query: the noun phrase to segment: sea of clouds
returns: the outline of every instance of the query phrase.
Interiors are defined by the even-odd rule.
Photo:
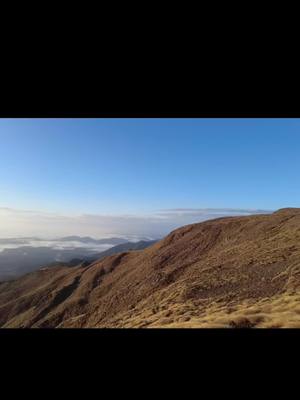
[[[83,243],[79,241],[60,241],[59,239],[50,241],[45,239],[38,240],[24,239],[20,238],[19,242],[14,241],[13,238],[9,243],[9,239],[4,243],[0,243],[0,252],[6,249],[12,249],[26,246],[35,247],[47,247],[52,248],[58,250],[72,250],[76,248],[83,248],[94,252],[102,252],[114,246],[111,244],[101,244],[87,243]]]
[[[114,237],[123,238],[129,241],[150,240],[161,238],[176,228],[189,224],[216,218],[241,215],[264,214],[273,212],[269,210],[262,210],[223,208],[177,208],[160,210],[144,215],[100,215],[96,214],[68,215],[61,215],[53,213],[25,210],[19,210],[11,208],[0,207],[0,239],[0,249],[27,246],[40,247],[45,246],[60,249],[68,249],[78,247],[83,247],[97,251],[102,251],[112,246],[108,244],[83,243],[79,241],[64,242],[60,240],[61,237],[74,235],[79,236],[89,236],[96,239]],[[4,238],[15,238],[10,240],[3,242]],[[19,237],[19,242],[15,239]]]

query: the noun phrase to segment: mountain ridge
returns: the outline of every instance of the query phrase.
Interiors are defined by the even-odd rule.
[[[0,327],[139,327],[204,327],[241,328],[300,327],[300,309],[298,305],[300,300],[300,209],[284,208],[273,213],[238,217],[225,217],[185,226],[172,232],[162,240],[143,250],[119,253],[94,262],[87,267],[80,266],[72,268],[57,267],[35,272],[17,280],[0,284]]]

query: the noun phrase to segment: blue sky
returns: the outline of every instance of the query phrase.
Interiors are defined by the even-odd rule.
[[[298,183],[300,168],[300,120],[293,119],[0,119],[0,207],[65,214],[104,214],[114,215],[132,214],[143,215],[166,209],[236,208],[241,209],[274,209],[300,206],[300,187]]]

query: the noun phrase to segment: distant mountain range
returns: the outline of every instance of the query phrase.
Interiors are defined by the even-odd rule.
[[[135,243],[131,242],[127,242],[113,247],[100,253],[96,254],[91,257],[86,258],[84,261],[92,262],[98,260],[98,261],[108,256],[128,251],[131,251],[142,250],[156,243],[157,241],[158,240],[146,241],[143,240]]]
[[[48,268],[60,266],[63,267],[76,267],[80,265],[83,266],[88,266],[94,262],[99,261],[107,257],[117,254],[130,251],[134,251],[143,250],[158,242],[158,240],[154,240],[150,241],[140,241],[135,243],[133,242],[127,242],[113,247],[100,253],[96,253],[91,256],[83,258],[74,258],[67,262],[54,262],[47,265],[43,266],[43,269]]]
[[[87,244],[107,244],[116,245],[128,242],[128,239],[124,238],[116,237],[99,239],[95,239],[88,236],[83,237],[77,236],[67,236],[65,237],[57,238],[43,239],[45,238],[31,237],[9,238],[0,238],[0,244],[4,245],[7,244],[13,244],[20,245],[27,244],[31,242],[77,242]],[[144,237],[139,239],[144,240]]]
[[[83,243],[103,244],[108,244],[117,245],[128,242],[128,240],[126,239],[116,237],[110,238],[98,239],[94,239],[90,237],[70,236],[66,236],[68,237],[63,237],[55,241],[69,242],[73,242],[71,241]]]
[[[61,242],[66,242],[79,241],[84,244],[92,242],[100,246],[107,245],[114,246],[102,252],[86,247],[62,248],[58,249],[54,247],[48,246],[35,247],[31,246],[22,246],[15,248],[5,248],[0,254],[0,281],[13,279],[46,266],[53,265],[67,265],[72,266],[84,262],[89,263],[96,259],[102,258],[108,255],[115,254],[122,251],[143,249],[156,242],[154,241],[142,241],[134,243],[121,238],[95,239],[87,237],[70,236],[60,239]],[[6,243],[12,244],[11,239],[1,239],[3,244],[9,240],[11,241]],[[15,239],[15,244],[20,244],[21,239]],[[36,240],[40,240],[37,238],[30,238]],[[112,245],[117,244],[116,246]]]

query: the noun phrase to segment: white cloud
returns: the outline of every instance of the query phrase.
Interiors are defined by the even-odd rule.
[[[66,215],[61,215],[53,213],[0,207],[0,237],[4,238],[13,237],[35,236],[48,238],[53,237],[59,237],[67,235],[90,236],[97,238],[116,236],[121,236],[131,239],[137,239],[141,236],[146,236],[153,238],[164,236],[172,230],[184,225],[203,221],[209,219],[233,215],[246,215],[271,212],[270,211],[242,209],[210,209],[182,208],[161,210],[147,215],[97,215],[87,214],[70,216]]]

